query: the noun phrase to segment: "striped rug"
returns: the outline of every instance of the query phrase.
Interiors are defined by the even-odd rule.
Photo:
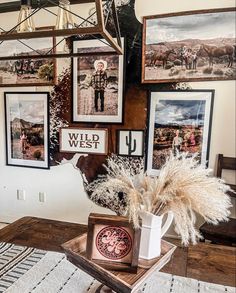
[[[6,292],[9,293],[95,293],[100,283],[67,261],[63,253],[48,252],[32,248],[19,246],[5,243],[0,243],[0,293]],[[227,293],[235,293],[235,288],[209,283],[203,282],[193,279],[176,276],[158,272],[154,272],[150,278],[141,286],[139,293]]]
[[[5,291],[21,277],[27,272],[36,264],[38,263],[47,252],[28,247],[18,246],[12,244],[6,243],[0,243],[0,293]]]

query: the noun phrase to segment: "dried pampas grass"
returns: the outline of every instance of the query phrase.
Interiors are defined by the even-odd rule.
[[[204,168],[198,164],[194,156],[190,157],[186,154],[180,154],[176,156],[171,155],[161,169],[159,177],[150,177],[144,171],[143,160],[139,159],[133,160],[113,155],[108,159],[106,168],[107,174],[101,177],[87,186],[87,190],[91,192],[91,200],[100,205],[111,209],[119,215],[126,215],[132,220],[135,226],[139,226],[139,211],[144,210],[152,213],[156,215],[161,215],[170,210],[174,213],[175,228],[177,233],[181,235],[182,241],[184,245],[188,245],[190,241],[195,244],[201,236],[195,227],[196,217],[196,213],[200,214],[207,222],[215,224],[221,221],[226,221],[230,213],[229,209],[231,206],[230,198],[226,194],[231,188],[220,179],[210,176],[210,170]]]
[[[187,154],[182,154],[175,157],[172,155],[168,158],[160,173],[158,180],[158,188],[155,201],[154,206],[160,201],[165,203],[160,213],[170,210],[174,213],[174,217],[176,226],[176,230],[181,236],[183,243],[187,245],[190,239],[194,244],[200,236],[195,227],[195,213],[200,214],[207,222],[215,224],[219,223],[221,221],[227,221],[228,217],[230,213],[229,209],[231,206],[230,197],[225,193],[231,190],[229,186],[225,184],[223,180],[210,175],[211,170],[205,168],[198,164],[194,156],[188,158]]]
[[[120,157],[115,155],[113,155],[107,159],[107,165],[103,165],[108,173],[106,175],[102,175],[96,180],[92,182],[85,187],[90,195],[90,199],[99,205],[103,207],[108,208],[113,211],[118,215],[124,215],[131,214],[133,210],[139,207],[134,203],[136,202],[135,193],[129,196],[132,192],[137,190],[135,187],[135,177],[140,175],[144,173],[144,165],[142,159],[136,159]],[[131,202],[129,202],[128,198],[132,198]],[[138,222],[135,224],[138,225]]]

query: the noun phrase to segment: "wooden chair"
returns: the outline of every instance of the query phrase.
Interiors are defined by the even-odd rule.
[[[236,245],[236,219],[232,218],[230,218],[228,222],[222,222],[218,224],[220,225],[214,225],[205,223],[200,227],[200,231],[205,239],[212,241],[212,243],[227,245],[233,246]],[[222,171],[223,169],[232,170],[236,170],[236,158],[229,157],[225,157],[221,154],[219,154],[218,157],[217,167],[217,171],[216,175],[221,178],[222,176]],[[231,188],[232,190],[236,191],[236,185],[234,184],[228,184]],[[232,197],[236,197],[236,194],[232,192],[227,193]]]

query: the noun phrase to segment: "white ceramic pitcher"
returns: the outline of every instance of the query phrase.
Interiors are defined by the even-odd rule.
[[[139,257],[143,259],[148,260],[158,257],[161,253],[161,239],[167,231],[171,224],[173,219],[173,214],[170,210],[167,214],[167,218],[164,224],[162,223],[164,214],[161,216],[157,216],[151,213],[144,211],[143,211],[139,213],[142,220],[141,239]]]

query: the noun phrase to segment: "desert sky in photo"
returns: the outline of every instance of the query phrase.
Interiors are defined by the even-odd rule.
[[[199,39],[203,40],[219,38],[235,38],[235,32],[236,30],[235,25],[236,17],[234,11],[227,12],[197,14],[178,16],[167,17],[152,19],[148,19],[146,23],[146,44],[154,44],[167,41],[179,41],[189,39]]]
[[[11,102],[10,111],[10,118],[12,122],[15,118],[17,118],[22,119],[28,122],[33,123],[43,124],[44,122],[44,101],[36,101],[38,100],[32,101],[27,101],[23,100],[21,101]]]
[[[0,56],[14,56],[14,54],[26,53],[31,52],[35,50],[43,50],[48,49],[48,52],[53,46],[53,39],[51,38],[37,38],[39,39],[35,39],[21,40],[21,42],[20,42],[16,40],[5,41],[1,44],[0,45]]]
[[[194,124],[202,125],[204,124],[205,108],[205,101],[201,100],[193,100],[189,101],[181,100],[159,100],[156,105],[155,112],[155,123],[163,125],[171,125],[175,124],[182,125],[196,125]]]

